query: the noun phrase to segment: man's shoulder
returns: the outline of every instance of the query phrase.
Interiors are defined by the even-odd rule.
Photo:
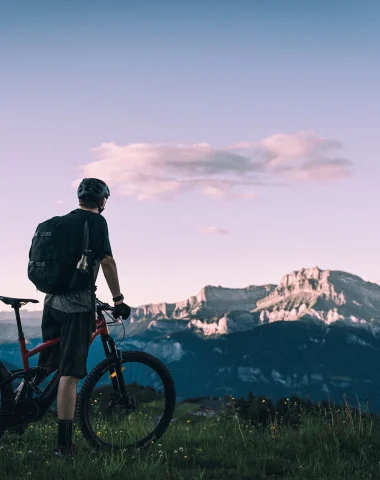
[[[99,214],[94,214],[95,216],[93,220],[93,223],[98,226],[103,228],[107,228],[108,226],[106,219],[101,215]]]
[[[92,224],[99,226],[107,226],[107,222],[105,218],[100,214],[85,210],[79,208],[69,213],[70,214],[76,214],[86,219],[86,218],[90,220]]]

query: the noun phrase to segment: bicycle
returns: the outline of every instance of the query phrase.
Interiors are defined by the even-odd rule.
[[[113,307],[96,299],[96,330],[92,335],[91,344],[99,334],[106,357],[92,369],[85,379],[77,398],[76,415],[79,429],[89,444],[98,450],[109,449],[129,451],[144,449],[160,438],[168,428],[174,413],[176,398],[175,386],[169,370],[159,359],[148,353],[140,351],[122,351],[115,346],[115,340],[109,333],[108,325],[123,324],[121,319],[114,319],[108,312],[113,312]],[[18,336],[23,368],[9,371],[0,360],[0,439],[7,430],[21,435],[29,424],[41,420],[48,411],[56,398],[60,378],[58,369],[50,372],[40,366],[29,368],[29,358],[44,350],[60,343],[60,337],[44,342],[31,350],[27,350],[20,315],[20,308],[28,303],[40,303],[32,299],[20,299],[0,296],[0,301],[14,308],[18,331]],[[137,372],[141,365],[152,369],[163,383],[163,389],[159,389],[155,386],[125,380],[123,371],[132,370],[133,364],[138,364]],[[53,373],[54,375],[42,391],[38,384]],[[141,438],[143,427],[151,428],[153,421],[159,421],[150,432]],[[131,434],[140,437],[130,444],[123,443]],[[104,375],[110,385],[97,386]],[[21,378],[21,382],[15,390],[13,382]],[[160,417],[157,410],[163,406],[163,412]],[[105,315],[113,321],[107,323]],[[136,425],[131,424],[133,419],[137,420]]]

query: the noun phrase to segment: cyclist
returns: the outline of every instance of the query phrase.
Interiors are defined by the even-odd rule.
[[[53,295],[47,294],[45,298],[42,321],[42,334],[44,342],[57,336],[61,336],[61,344],[40,353],[38,365],[45,368],[50,372],[59,367],[60,379],[57,398],[58,422],[58,439],[54,454],[61,457],[75,454],[75,446],[72,442],[73,421],[75,412],[76,398],[76,393],[78,381],[87,375],[86,366],[91,337],[91,333],[95,331],[95,311],[94,296],[89,285],[89,289],[72,291],[66,294]],[[113,297],[115,308],[113,314],[116,319],[121,316],[125,319],[129,317],[131,310],[129,306],[123,302],[124,298],[120,290],[116,264],[113,258],[108,233],[108,227],[105,218],[101,216],[110,193],[108,186],[101,180],[94,178],[85,178],[79,185],[77,193],[80,207],[74,211],[89,221],[90,250],[92,250],[92,264],[95,282],[101,265],[108,285]]]

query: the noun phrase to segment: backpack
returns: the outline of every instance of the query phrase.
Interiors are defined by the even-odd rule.
[[[35,232],[29,252],[28,277],[40,292],[51,294],[61,294],[78,289],[91,288],[91,283],[87,261],[83,269],[83,255],[87,256],[89,252],[88,247],[88,217],[77,212],[73,211],[63,216],[55,216],[39,224]],[[78,275],[78,272],[85,273],[85,275]]]

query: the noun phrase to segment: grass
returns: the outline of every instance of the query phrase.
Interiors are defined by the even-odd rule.
[[[75,432],[75,442],[80,450],[78,456],[73,459],[64,460],[53,457],[52,452],[56,439],[56,424],[54,418],[48,417],[39,423],[31,425],[22,437],[6,434],[0,444],[0,480],[17,479],[102,479],[127,478],[131,480],[151,479],[194,480],[218,479],[235,480],[321,480],[334,479],[355,480],[360,479],[371,480],[380,479],[380,421],[376,418],[354,417],[349,408],[343,408],[327,410],[315,417],[305,413],[301,413],[301,420],[298,426],[279,425],[276,420],[263,427],[254,426],[238,417],[232,410],[230,417],[222,414],[211,417],[192,416],[191,409],[195,404],[179,404],[175,413],[176,421],[172,423],[164,436],[145,451],[126,454],[116,453],[100,454],[89,447],[79,432]]]

